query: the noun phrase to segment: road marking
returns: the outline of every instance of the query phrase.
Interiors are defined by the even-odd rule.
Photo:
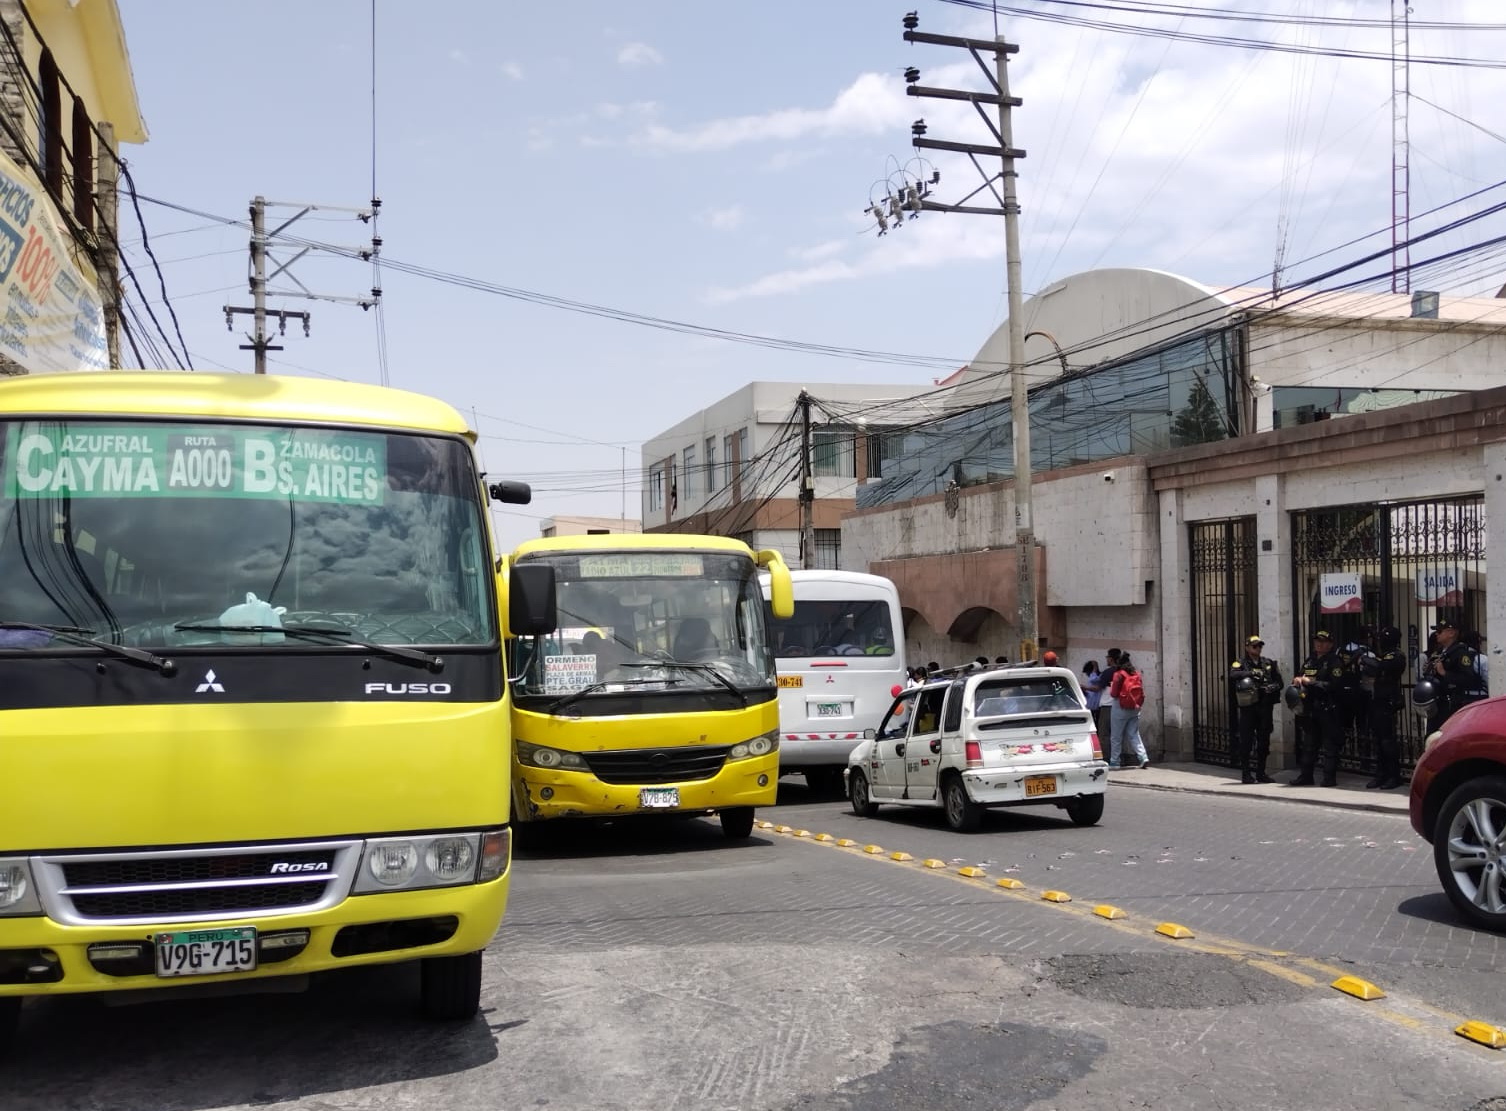
[[[1186,927],[1175,923],[1165,922],[1158,925],[1155,929],[1156,934],[1179,940],[1194,938],[1194,933]]]
[[[1369,1001],[1385,997],[1385,992],[1369,981],[1353,976],[1346,975],[1340,977],[1332,982],[1330,986],[1337,990],[1365,1001]]]
[[[1106,904],[1100,904],[1093,908],[1094,915],[1103,918],[1112,920],[1126,917],[1126,912],[1120,908]]]

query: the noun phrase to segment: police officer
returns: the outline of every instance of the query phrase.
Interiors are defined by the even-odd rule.
[[[1360,681],[1359,663],[1362,659],[1374,654],[1373,644],[1376,630],[1371,626],[1361,626],[1354,638],[1339,649],[1339,655],[1356,680],[1345,696],[1345,728],[1354,730],[1362,751],[1366,747],[1371,723],[1371,688]]]
[[[1234,765],[1241,771],[1241,784],[1273,783],[1266,770],[1273,724],[1273,706],[1283,687],[1277,661],[1263,656],[1264,641],[1257,633],[1247,638],[1242,657],[1230,664],[1229,677],[1236,715]]]
[[[1294,786],[1314,786],[1314,774],[1321,751],[1322,761],[1321,787],[1336,786],[1338,754],[1343,742],[1345,697],[1353,682],[1353,677],[1336,650],[1333,636],[1326,630],[1319,629],[1312,638],[1312,650],[1292,682],[1302,691],[1303,712],[1298,719],[1299,731],[1306,736],[1299,755],[1299,776],[1290,783]]]
[[[1475,662],[1474,654],[1460,638],[1457,626],[1450,620],[1444,619],[1435,626],[1437,636],[1438,650],[1430,660],[1430,677],[1435,679],[1441,689],[1427,725],[1429,733],[1436,731],[1455,712],[1463,706],[1484,697],[1483,686]]]
[[[1401,681],[1407,667],[1406,657],[1399,649],[1401,633],[1394,625],[1379,629],[1376,650],[1359,653],[1356,663],[1360,687],[1367,692],[1369,699],[1369,731],[1372,739],[1375,764],[1375,776],[1364,785],[1368,788],[1391,789],[1401,786],[1400,759],[1400,744],[1396,731],[1396,715],[1404,705]]]

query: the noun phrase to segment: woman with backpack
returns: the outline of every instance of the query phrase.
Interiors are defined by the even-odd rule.
[[[1126,738],[1135,752],[1140,769],[1149,768],[1148,755],[1139,732],[1138,724],[1144,701],[1143,678],[1133,664],[1128,654],[1122,654],[1109,690],[1111,705],[1111,742],[1110,767],[1121,766],[1121,754]]]

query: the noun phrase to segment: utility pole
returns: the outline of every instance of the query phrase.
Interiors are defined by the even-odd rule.
[[[102,121],[97,124],[100,139],[96,173],[96,206],[101,228],[99,239],[99,268],[103,318],[106,338],[108,364],[111,369],[121,368],[120,331],[120,296],[118,250],[118,183],[119,169],[115,151],[114,127],[108,122]]]
[[[800,527],[799,538],[801,566],[804,570],[814,567],[814,485],[811,456],[811,408],[812,400],[808,392],[803,389],[796,400],[801,414],[801,445],[799,502],[800,514]]]
[[[236,315],[252,317],[252,331],[245,336],[250,342],[240,345],[240,349],[254,351],[256,374],[266,374],[266,352],[283,350],[282,346],[271,342],[267,332],[268,316],[278,319],[278,336],[285,335],[288,318],[302,322],[305,337],[310,334],[311,315],[308,311],[267,308],[267,296],[297,297],[357,305],[365,310],[379,303],[381,288],[373,288],[370,297],[347,297],[313,293],[290,272],[293,264],[311,252],[329,248],[322,244],[306,243],[287,261],[281,262],[270,254],[270,244],[301,218],[311,212],[329,210],[352,214],[363,222],[372,222],[381,202],[374,197],[370,208],[342,208],[310,204],[270,201],[259,195],[250,204],[251,233],[249,290],[253,301],[252,307],[224,305],[227,329],[233,330]],[[266,212],[269,207],[298,208],[297,212],[268,233],[266,229]],[[368,247],[334,248],[342,253],[346,250],[368,262],[380,252],[381,240],[374,235]],[[271,289],[268,283],[280,276],[286,277],[298,290]],[[269,259],[278,265],[269,275],[266,268]]]
[[[985,144],[927,139],[924,119],[912,123],[912,144],[917,148],[966,154],[985,181],[956,204],[943,204],[930,199],[924,181],[905,185],[898,206],[891,205],[891,215],[932,210],[1004,217],[1008,317],[1008,353],[1014,457],[1014,505],[1020,659],[1035,659],[1040,654],[1034,559],[1032,476],[1028,388],[1025,376],[1017,186],[1016,161],[1025,157],[1025,151],[1013,147],[1011,110],[1023,102],[1010,95],[1006,59],[1020,48],[1001,37],[990,40],[918,32],[918,14],[910,11],[904,18],[904,41],[966,49],[973,55],[993,91],[987,92],[920,86],[918,69],[911,67],[905,71],[908,96],[970,102],[996,142]],[[970,205],[966,202],[986,189],[997,202],[997,206]],[[1000,171],[990,175],[978,160],[979,155],[999,157]],[[986,104],[997,108],[997,125],[983,109]],[[985,60],[985,54],[992,54],[992,68]]]

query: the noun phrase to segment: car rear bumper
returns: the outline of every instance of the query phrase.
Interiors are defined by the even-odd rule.
[[[1104,794],[1108,780],[1108,765],[1102,761],[987,769],[968,769],[961,774],[972,801],[985,806],[999,806],[1055,803],[1081,796]],[[1030,794],[1027,781],[1039,782],[1047,777],[1053,778],[1055,790],[1044,794]]]

